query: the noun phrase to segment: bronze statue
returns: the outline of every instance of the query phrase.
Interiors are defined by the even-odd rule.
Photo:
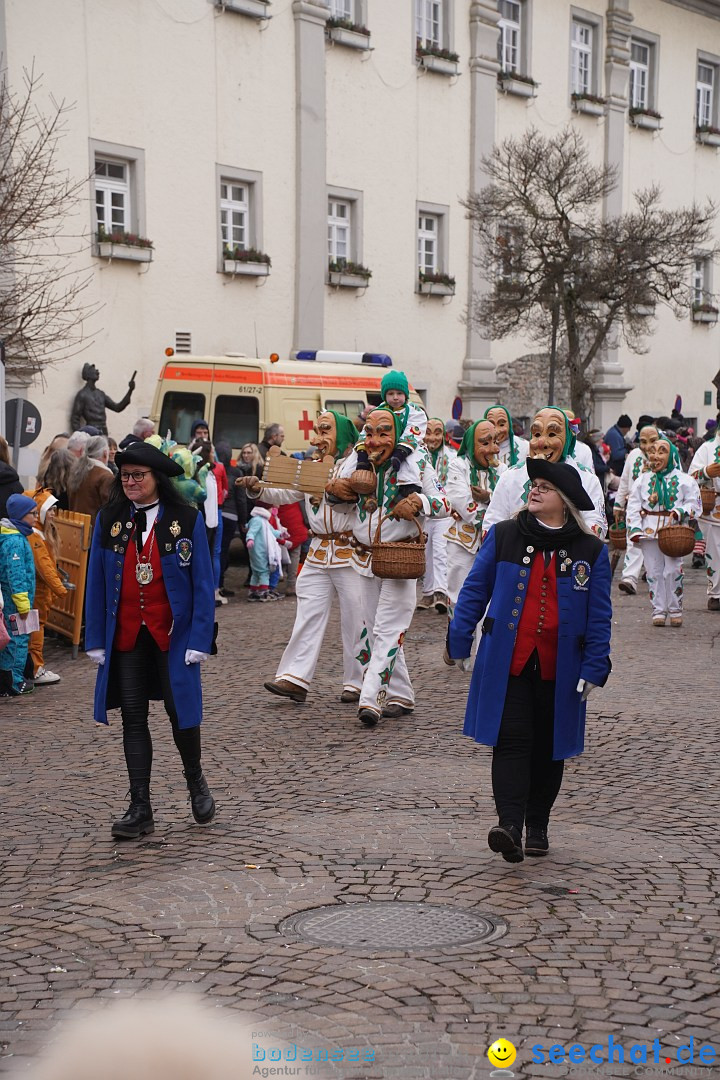
[[[85,363],[82,370],[82,377],[87,385],[76,394],[71,413],[71,430],[75,431],[86,425],[94,425],[103,435],[107,435],[107,427],[106,408],[116,412],[121,412],[129,405],[135,385],[136,370],[130,379],[127,392],[120,402],[115,402],[96,386],[99,376],[99,372],[95,364]]]

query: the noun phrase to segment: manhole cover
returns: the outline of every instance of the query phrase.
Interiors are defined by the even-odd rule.
[[[281,934],[325,945],[365,949],[407,950],[440,948],[492,940],[503,935],[507,928],[504,920],[481,915],[469,910],[450,906],[396,901],[372,902],[342,905],[329,905],[298,913],[284,920],[278,927]]]

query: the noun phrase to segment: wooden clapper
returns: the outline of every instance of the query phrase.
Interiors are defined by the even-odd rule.
[[[301,460],[291,457],[277,456],[267,456],[261,482],[264,486],[296,491],[316,496],[322,496],[332,473],[335,461],[329,456],[321,460]]]

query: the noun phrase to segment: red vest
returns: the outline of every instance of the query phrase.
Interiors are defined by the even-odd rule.
[[[173,616],[164,586],[161,561],[157,543],[153,544],[149,560],[153,571],[152,583],[140,586],[136,576],[137,552],[133,533],[124,558],[123,575],[113,649],[124,652],[133,650],[139,631],[144,621],[160,650],[166,653],[169,649]],[[150,544],[154,533],[154,528],[147,538],[140,561],[147,561]]]
[[[542,680],[556,680],[558,640],[558,615],[555,558],[554,552],[549,565],[545,567],[543,552],[539,551],[535,556],[528,584],[525,602],[520,619],[509,674],[519,676],[535,649],[538,653]]]

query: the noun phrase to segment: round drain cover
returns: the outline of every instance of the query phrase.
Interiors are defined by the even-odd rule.
[[[504,934],[507,928],[504,920],[485,916],[466,909],[443,905],[395,901],[371,902],[324,906],[295,914],[282,921],[277,929],[284,935],[328,946],[397,951],[417,949],[435,949],[492,940]]]

